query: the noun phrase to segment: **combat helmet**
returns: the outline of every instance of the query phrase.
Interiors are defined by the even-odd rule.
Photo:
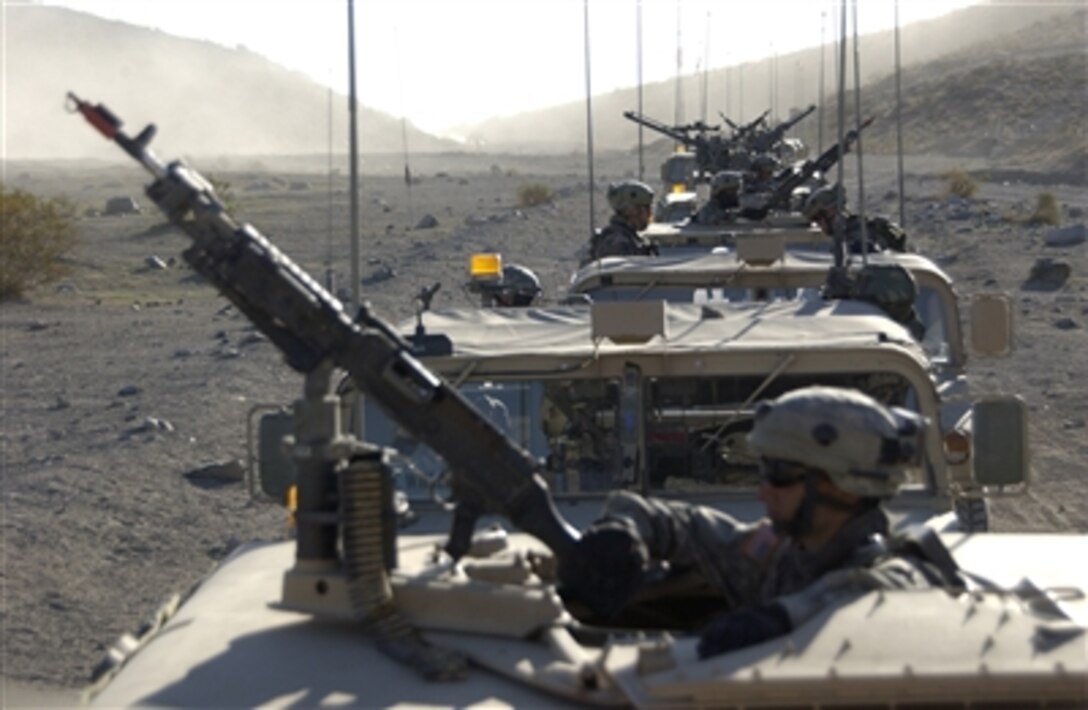
[[[716,197],[720,195],[737,195],[743,191],[743,176],[742,172],[729,170],[730,171],[719,171],[712,178],[710,186],[710,193],[712,197]]]
[[[542,291],[539,279],[534,272],[527,268],[518,264],[507,264],[502,267],[502,276],[496,295],[497,304],[502,306],[523,307],[531,305]]]
[[[615,212],[623,212],[634,206],[652,207],[654,196],[653,189],[641,181],[633,180],[625,180],[618,182],[611,183],[608,188],[607,197],[610,205]]]
[[[893,496],[906,479],[906,469],[919,464],[924,447],[926,419],[916,413],[896,407],[885,407],[867,395],[854,390],[820,386],[811,386],[790,392],[773,401],[761,403],[756,410],[754,426],[748,437],[749,448],[767,459],[787,460],[825,472],[838,489],[866,498],[885,498]]]
[[[806,201],[803,210],[803,214],[806,219],[812,221],[822,212],[836,210],[838,203],[839,195],[841,191],[837,185],[826,185],[813,192]],[[842,204],[845,208],[846,202],[845,194],[842,194]]]
[[[918,294],[916,281],[910,271],[900,264],[870,264],[860,271],[851,289],[851,296],[856,299],[872,303],[887,312],[893,319],[902,324],[909,324],[919,319],[913,307]]]
[[[766,173],[773,173],[782,167],[780,161],[772,155],[766,154],[760,154],[751,162],[751,171],[757,174]]]

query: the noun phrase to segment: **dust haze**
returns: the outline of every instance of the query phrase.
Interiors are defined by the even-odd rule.
[[[232,49],[60,8],[22,5],[6,8],[4,77],[7,102],[3,132],[7,159],[118,158],[106,142],[89,141],[62,109],[69,90],[91,101],[105,103],[134,124],[154,121],[160,129],[157,145],[192,155],[327,155],[330,145],[330,90],[243,48]],[[1066,171],[1085,170],[1088,22],[1081,4],[1020,3],[976,6],[901,28],[904,116],[911,121],[905,136],[906,153],[932,152],[1026,163],[1058,160]],[[833,98],[835,56],[830,45],[825,52],[816,47],[780,56],[773,64],[768,60],[686,76],[680,85],[688,121],[699,119],[698,108],[705,103],[708,123],[719,123],[719,111],[736,120],[750,119],[773,105],[779,120],[798,108],[820,101],[820,62],[824,61],[824,93]],[[407,141],[412,153],[455,151],[585,152],[585,103],[575,102],[456,128],[454,132],[467,138],[467,146],[430,136],[409,125]],[[865,137],[871,149],[889,153],[894,147],[893,32],[886,31],[861,38],[862,109],[878,118]],[[621,114],[639,107],[635,88],[594,96],[594,143],[601,150],[631,150],[638,142],[638,128]],[[403,147],[400,120],[363,107],[360,111],[360,146],[363,153],[400,153]],[[676,85],[670,80],[644,86],[643,113],[666,123],[673,123]],[[334,93],[331,113],[333,153],[343,153],[347,144],[347,98]],[[798,124],[795,135],[816,144],[819,113]],[[834,125],[834,100],[824,101],[822,125]]]

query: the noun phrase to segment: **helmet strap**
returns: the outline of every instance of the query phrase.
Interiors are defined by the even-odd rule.
[[[817,491],[817,486],[819,474],[813,470],[805,475],[804,484],[805,488],[803,497],[794,515],[790,520],[780,523],[776,522],[773,524],[776,531],[783,533],[796,540],[811,531],[815,507],[820,496]]]
[[[802,537],[811,532],[816,507],[820,505],[836,510],[860,513],[872,507],[874,502],[879,503],[878,499],[861,498],[856,501],[850,502],[834,497],[821,494],[818,490],[818,484],[821,473],[812,470],[805,477],[804,484],[805,488],[803,497],[797,510],[791,519],[782,523],[773,523],[776,531],[787,535],[795,539]]]

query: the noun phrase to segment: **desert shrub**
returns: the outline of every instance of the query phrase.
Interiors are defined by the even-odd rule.
[[[215,176],[209,176],[208,181],[211,185],[217,197],[224,207],[227,212],[232,214],[236,212],[239,206],[239,201],[237,195],[233,190],[232,185],[229,181]]]
[[[67,268],[62,259],[76,245],[76,230],[73,219],[74,205],[63,199],[41,198],[23,190],[9,190],[0,183],[0,301],[20,297],[33,288],[53,282],[66,274]]]
[[[977,190],[978,186],[976,179],[968,172],[958,168],[946,172],[941,177],[945,180],[947,194],[966,199],[972,197]]]
[[[548,186],[541,183],[529,183],[521,185],[518,189],[517,198],[518,205],[522,207],[531,207],[547,203],[552,201],[554,197],[554,191]]]
[[[1060,219],[1060,212],[1058,203],[1054,195],[1049,192],[1043,192],[1038,195],[1035,208],[1028,220],[1029,224],[1042,224],[1055,225],[1059,223]]]

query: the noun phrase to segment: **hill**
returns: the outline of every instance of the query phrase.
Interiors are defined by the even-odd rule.
[[[229,48],[208,42],[179,38],[154,29],[140,27],[58,7],[19,5],[5,8],[3,76],[6,94],[4,133],[7,158],[117,158],[111,146],[87,141],[82,128],[60,109],[69,90],[94,101],[102,101],[130,120],[156,120],[165,146],[197,147],[201,153],[258,155],[326,153],[328,149],[329,91],[300,73],[291,71],[243,48]],[[359,107],[360,145],[363,152],[400,152],[401,146],[401,119],[363,107]],[[446,151],[455,145],[408,126],[408,139],[414,151]],[[347,99],[340,95],[332,117],[335,145],[346,145]]]
[[[1043,162],[1084,179],[1085,123],[1088,80],[1088,27],[1084,9],[1078,5],[1026,4],[978,6],[901,28],[902,83],[905,151],[1000,160],[1013,166],[1034,167]],[[585,146],[585,103],[574,103],[488,121],[462,130],[491,147],[562,150]],[[863,112],[878,119],[865,135],[870,148],[890,152],[895,146],[894,35],[889,31],[860,38]],[[750,120],[767,108],[770,60],[708,72],[710,123],[719,109],[735,120]],[[821,50],[817,47],[778,57],[778,106],[803,106],[818,101]],[[623,112],[637,108],[636,88],[593,97],[595,145],[603,149],[628,149],[637,142],[637,126],[621,117]],[[675,84],[671,80],[644,86],[643,113],[667,122],[672,121]],[[830,45],[824,55],[827,96],[824,103],[825,145],[835,122],[833,51]],[[682,80],[687,106],[698,106],[702,76],[688,75]],[[816,144],[818,120],[814,114],[793,133]],[[744,101],[738,101],[738,77],[743,73]],[[732,86],[728,102],[724,89]]]

